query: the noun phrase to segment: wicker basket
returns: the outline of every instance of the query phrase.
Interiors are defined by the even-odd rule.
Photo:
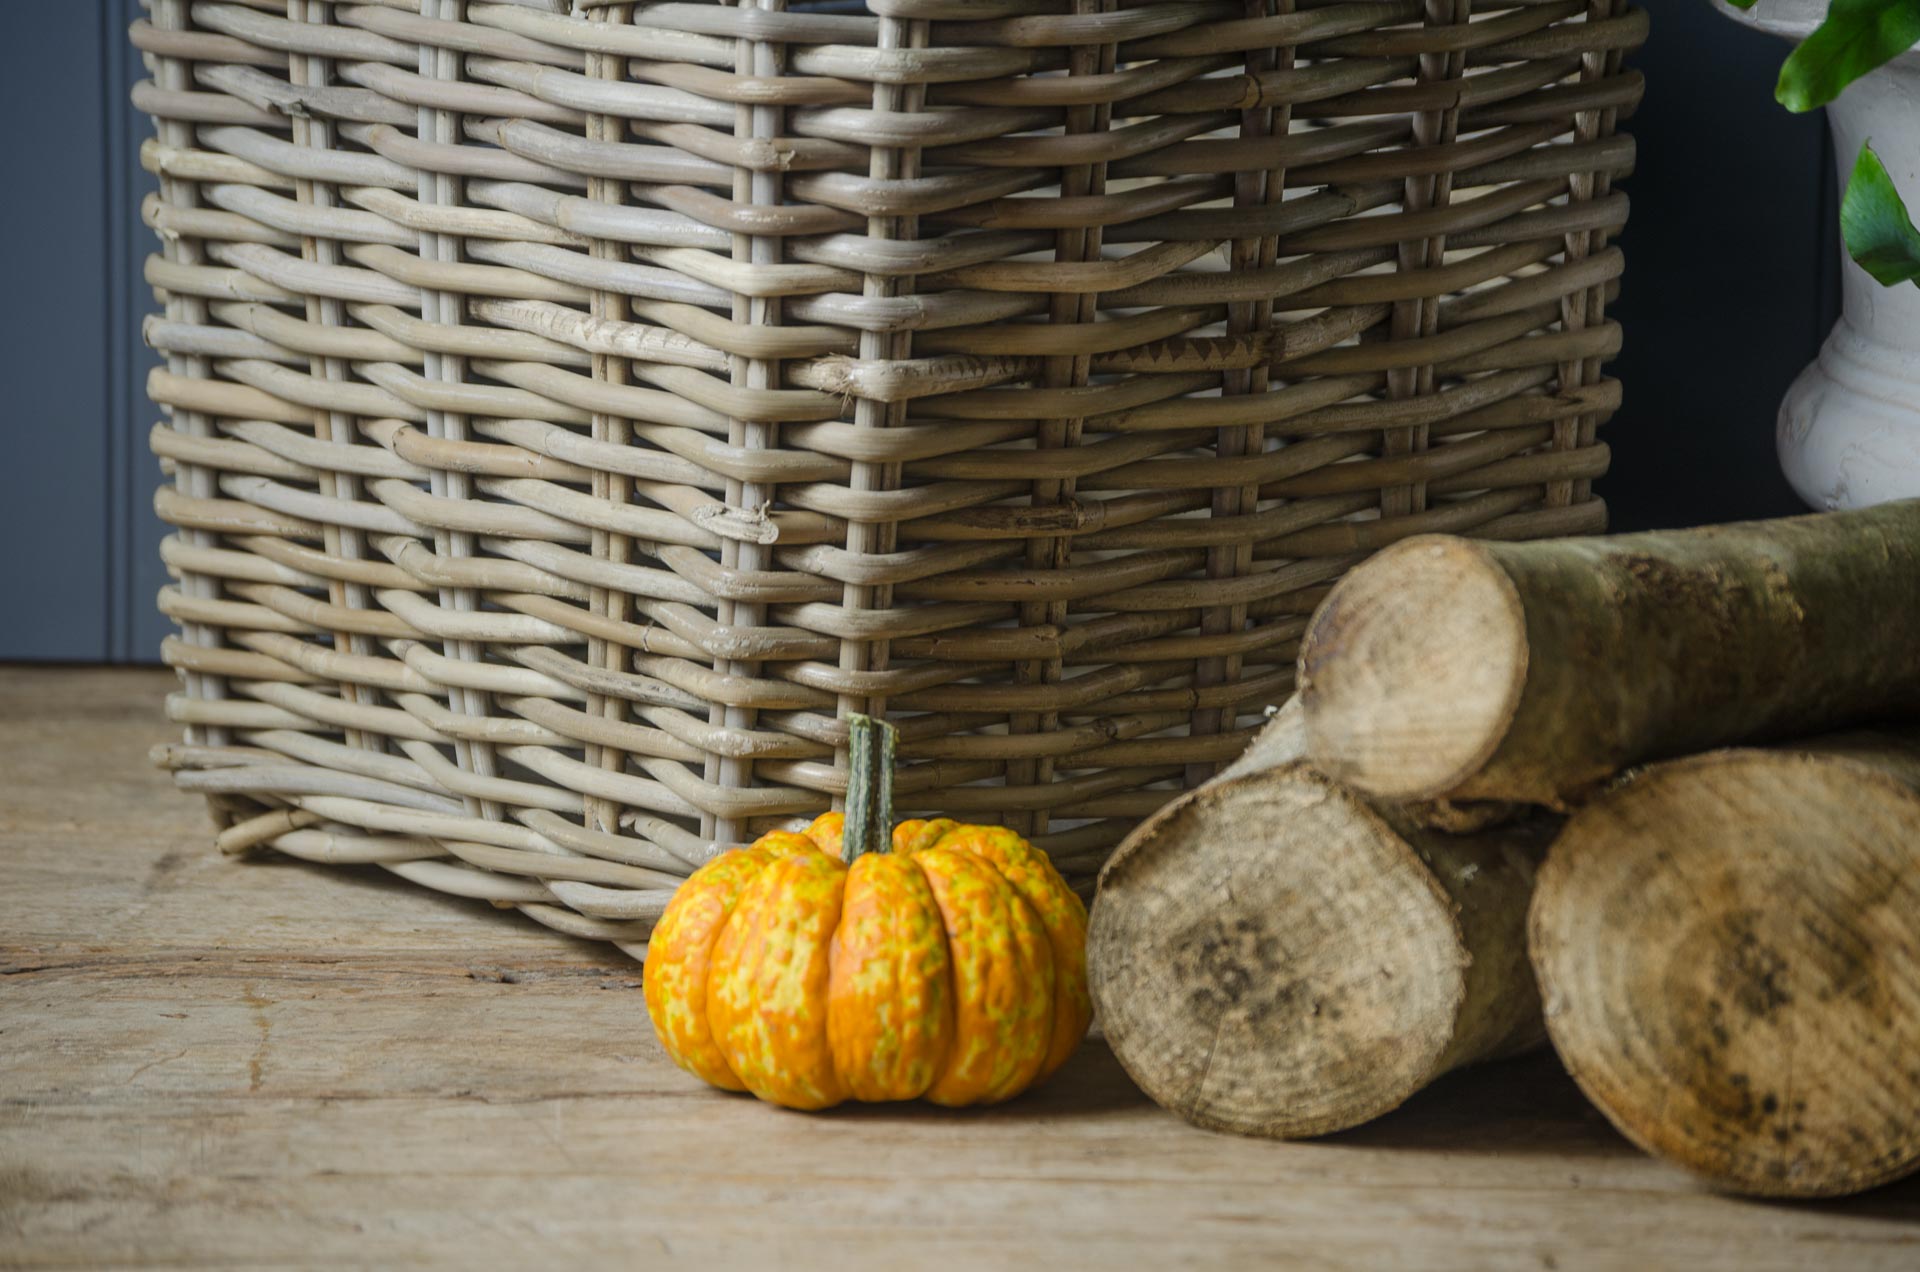
[[[1608,462],[1595,433],[1620,396],[1599,368],[1619,342],[1603,311],[1618,277],[1631,142],[1613,129],[1641,86],[1619,63],[1646,26],[1621,0],[906,0],[619,4],[558,0],[155,0],[132,34],[152,70],[134,96],[159,125],[143,156],[162,187],[145,212],[163,242],[147,273],[165,307],[147,331],[167,362],[152,378],[172,585],[160,601],[182,630],[164,649],[186,684],[169,709],[189,734],[163,761],[213,802],[223,848],[368,863],[638,952],[674,884],[723,843],[825,808],[844,787],[845,715],[886,712],[902,728],[901,805],[1016,825],[1083,881],[1132,823],[1230,758],[1290,682],[1297,634],[1332,578],[1381,545],[1422,530],[1514,537],[1598,530],[1605,514],[1587,487]]]

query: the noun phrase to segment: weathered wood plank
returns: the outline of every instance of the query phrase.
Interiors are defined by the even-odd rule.
[[[861,1108],[802,1116],[705,1089],[666,1063],[646,1025],[635,966],[604,946],[571,941],[520,920],[366,873],[216,858],[203,812],[144,765],[146,746],[166,735],[157,700],[170,682],[158,674],[0,670],[0,969],[0,1264],[177,1266],[467,1264],[907,1267],[1267,1266],[1284,1257],[1322,1268],[1808,1267],[1912,1268],[1920,1258],[1920,1185],[1908,1183],[1836,1207],[1757,1206],[1714,1196],[1624,1144],[1544,1055],[1451,1076],[1387,1119],[1322,1143],[1288,1144],[1208,1135],[1148,1104],[1097,1041],[1043,1090],[1001,1109]]]

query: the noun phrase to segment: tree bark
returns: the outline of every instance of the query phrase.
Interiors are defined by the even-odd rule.
[[[1561,806],[1632,763],[1726,745],[1806,734],[1920,711],[1920,505],[1914,501],[1860,511],[1679,531],[1510,545],[1429,535],[1404,541],[1354,570],[1331,591],[1303,637],[1299,681],[1311,756],[1326,772],[1377,798],[1514,800]]]
[[[1289,710],[1259,735],[1238,763],[1138,827],[1104,869],[1088,932],[1091,985],[1105,1035],[1121,1063],[1151,1097],[1188,1120],[1212,1129],[1288,1138],[1320,1135],[1353,1126],[1387,1112],[1448,1069],[1536,1044],[1542,1038],[1538,999],[1524,952],[1524,918],[1536,860],[1558,820],[1541,814],[1467,835],[1448,835],[1422,824],[1435,818],[1487,820],[1480,810],[1406,810],[1367,801],[1304,764],[1298,710]]]
[[[1581,1087],[1629,1139],[1729,1190],[1784,1197],[1834,1197],[1883,1183],[1920,1168],[1920,731],[1839,735],[1789,748],[1718,751],[1646,769],[1573,816],[1542,870],[1530,922],[1531,948],[1553,1042]]]

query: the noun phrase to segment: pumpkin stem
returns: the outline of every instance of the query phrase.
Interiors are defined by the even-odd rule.
[[[897,729],[889,723],[875,720],[861,713],[849,717],[849,772],[843,835],[843,858],[848,865],[867,852],[885,852],[890,845],[893,819],[892,781],[897,747]]]

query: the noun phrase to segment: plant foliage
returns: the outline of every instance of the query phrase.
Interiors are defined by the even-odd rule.
[[[1804,112],[1829,103],[1855,80],[1877,68],[1920,42],[1920,0],[1832,0],[1825,20],[1793,52],[1782,67],[1776,89],[1776,99],[1793,112]]]
[[[1851,176],[1841,208],[1841,224],[1846,247],[1853,259],[1880,283],[1889,287],[1905,281],[1920,285],[1920,229],[1916,229],[1882,161],[1869,145],[1863,147]]]

